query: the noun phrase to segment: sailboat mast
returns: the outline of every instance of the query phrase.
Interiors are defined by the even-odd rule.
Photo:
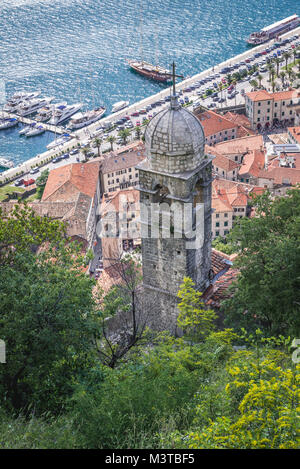
[[[143,5],[142,4],[142,0],[140,0],[140,51],[141,61],[143,64],[143,26],[142,9]]]

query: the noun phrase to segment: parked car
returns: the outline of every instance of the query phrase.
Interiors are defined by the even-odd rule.
[[[24,182],[24,186],[26,187],[31,185],[35,183],[35,180],[33,179],[28,179],[30,180],[25,180]]]
[[[31,174],[35,174],[39,172],[39,168],[35,168],[31,170],[30,173]]]
[[[24,184],[24,179],[20,179],[18,180],[13,184],[17,187],[20,186]]]
[[[75,149],[71,151],[70,150],[70,155],[74,155],[79,153],[79,149]]]

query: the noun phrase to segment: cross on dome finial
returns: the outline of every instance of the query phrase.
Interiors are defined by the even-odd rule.
[[[170,105],[171,109],[178,109],[179,107],[179,105],[176,93],[176,76],[175,72],[176,68],[175,62],[173,60],[172,67],[172,86],[173,90],[171,97]]]

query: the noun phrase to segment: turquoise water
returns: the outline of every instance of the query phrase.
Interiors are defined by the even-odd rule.
[[[7,97],[17,90],[40,90],[45,96],[55,96],[57,101],[65,100],[70,103],[81,101],[89,108],[103,104],[110,110],[113,103],[127,98],[131,103],[157,92],[165,85],[152,82],[130,71],[125,59],[140,57],[140,0],[0,0],[0,80],[4,80]],[[253,31],[295,13],[300,14],[300,4],[298,0],[183,0],[143,0],[142,16],[143,30],[143,58],[151,62],[157,61],[166,67],[175,59],[179,71],[184,75],[192,75],[246,50],[245,38]],[[55,137],[49,133],[30,139],[19,138],[18,128],[0,132],[0,156],[10,158],[17,164],[45,150],[47,143]]]

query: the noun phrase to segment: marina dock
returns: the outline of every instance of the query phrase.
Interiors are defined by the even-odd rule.
[[[21,123],[28,125],[30,125],[36,122],[37,122],[34,118],[24,117],[20,116],[16,114],[10,113],[3,111],[3,115],[4,115],[9,118],[15,118]],[[60,135],[64,134],[67,130],[62,127],[60,127],[53,125],[51,125],[44,122],[39,122],[39,124],[43,126],[45,129],[47,131]]]

